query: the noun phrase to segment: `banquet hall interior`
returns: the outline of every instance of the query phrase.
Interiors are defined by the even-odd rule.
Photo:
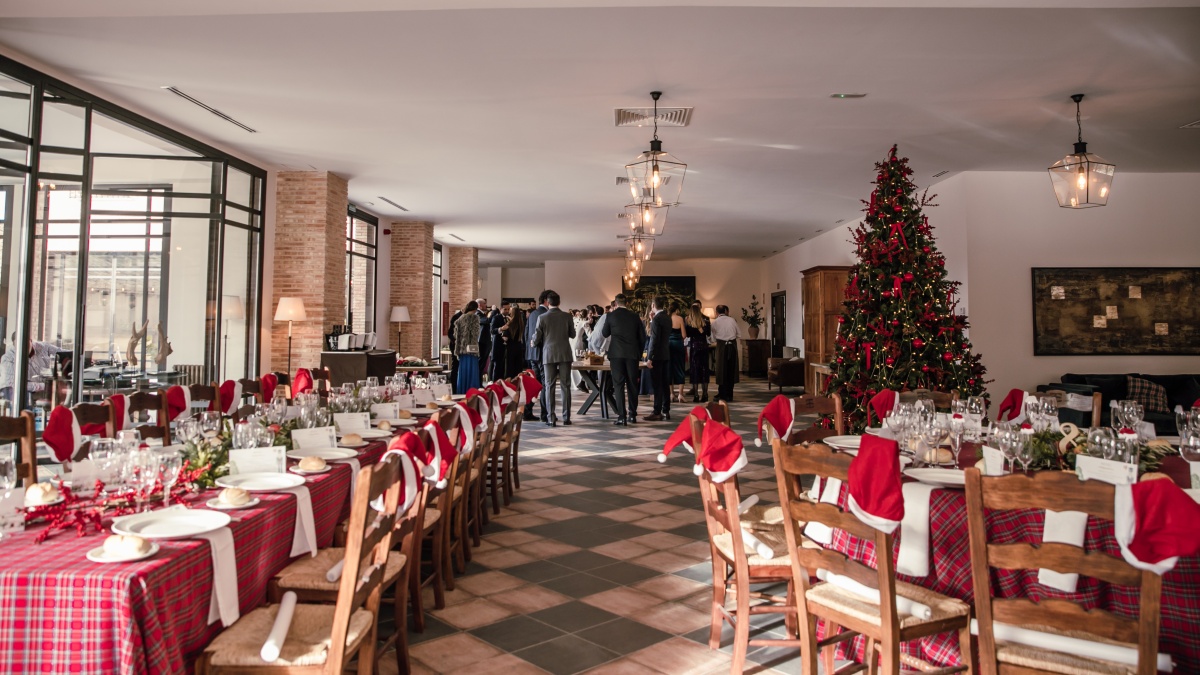
[[[1191,198],[1200,192],[1200,3],[1193,0],[830,0],[590,2],[586,0],[206,0],[202,2],[0,0],[0,673],[592,673],[618,675],[738,673],[1200,673],[1200,218]]]

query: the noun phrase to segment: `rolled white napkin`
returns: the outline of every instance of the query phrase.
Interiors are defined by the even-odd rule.
[[[744,545],[750,548],[762,558],[769,560],[774,558],[774,553],[772,549],[748,531],[742,528],[741,534]]]
[[[848,577],[836,574],[823,569],[817,569],[818,578],[873,604],[880,605],[880,594],[878,590],[864,585]],[[897,613],[913,616],[926,620],[932,618],[932,610],[928,605],[897,595],[896,600]]]
[[[992,627],[995,640],[1009,642],[1088,658],[1106,660],[1136,667],[1138,660],[1138,651],[1134,648],[1048,633],[997,622],[993,622]],[[1169,654],[1158,653],[1156,660],[1157,670],[1161,672],[1173,672],[1174,664]],[[971,619],[971,633],[978,636],[978,620]]]
[[[747,498],[740,503],[738,507],[738,511],[739,515],[745,514],[748,510],[759,502],[759,496],[756,494]]]
[[[344,568],[344,559],[334,564],[327,572],[326,577],[327,581],[331,583],[335,583],[339,581],[341,575]]]
[[[238,579],[234,541],[231,530],[226,526],[211,532],[197,535],[197,538],[208,540],[210,546],[213,564],[213,583],[208,620],[209,625],[219,619],[225,627],[233,625],[240,616],[238,589]]]
[[[1087,522],[1087,513],[1072,511],[1061,512],[1046,510],[1043,530],[1043,543],[1061,543],[1083,548]],[[1038,583],[1063,591],[1072,593],[1076,591],[1079,575],[1075,573],[1062,573],[1047,569],[1040,569],[1038,575]]]
[[[279,657],[292,621],[297,600],[296,592],[289,591],[284,594],[278,607],[277,615],[272,628],[260,652],[262,660],[269,663],[276,661]]]
[[[915,577],[926,577],[930,570],[930,504],[932,492],[939,487],[921,483],[904,483],[902,487],[905,513],[901,523],[901,534],[896,566],[897,573]]]
[[[827,545],[832,543],[833,529],[822,523],[816,522],[811,522],[806,525],[805,534],[820,544]],[[820,502],[836,505],[842,484],[840,479],[829,478],[825,481],[823,486],[820,490]],[[817,489],[816,482],[813,489]],[[810,497],[813,493],[810,489]]]
[[[310,492],[306,486],[293,487],[282,491],[295,495],[297,499],[297,508],[292,547],[290,554],[293,557],[308,553],[315,556],[318,550],[314,516]]]

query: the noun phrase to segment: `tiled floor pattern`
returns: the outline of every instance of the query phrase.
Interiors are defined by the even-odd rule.
[[[467,572],[448,595],[446,609],[431,611],[423,634],[409,633],[414,673],[529,673],[696,674],[729,672],[732,632],[726,627],[721,651],[708,649],[711,562],[691,456],[681,448],[663,465],[654,460],[666,438],[694,403],[675,404],[672,421],[617,427],[599,417],[598,406],[568,427],[548,428],[539,423],[525,423],[520,452],[521,488],[512,504],[492,520]],[[743,434],[752,462],[740,475],[743,497],[756,493],[767,500],[777,501],[769,450],[752,446],[757,413],[770,397],[763,380],[743,380],[730,407],[735,429]],[[798,672],[794,649],[752,648],[745,672]],[[782,638],[781,620],[763,615],[754,634]],[[384,660],[386,674],[396,667],[389,653]],[[395,630],[389,619],[383,618],[381,630]]]

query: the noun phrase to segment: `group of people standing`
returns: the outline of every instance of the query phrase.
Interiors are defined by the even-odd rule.
[[[526,323],[526,312],[519,307],[506,302],[485,313],[486,304],[481,298],[469,302],[450,318],[449,347],[454,356],[451,377],[457,392],[480,386],[485,373],[492,382],[512,377],[526,368],[526,352],[524,348]]]

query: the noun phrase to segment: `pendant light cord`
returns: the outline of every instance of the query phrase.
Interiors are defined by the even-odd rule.
[[[1077,112],[1076,116],[1077,120],[1077,125],[1078,133],[1077,142],[1082,143],[1081,117],[1080,106],[1080,100],[1076,100]]]
[[[654,103],[653,106],[654,111],[653,116],[654,131],[653,136],[653,140],[658,140],[657,131],[657,106],[658,96],[653,96]]]

